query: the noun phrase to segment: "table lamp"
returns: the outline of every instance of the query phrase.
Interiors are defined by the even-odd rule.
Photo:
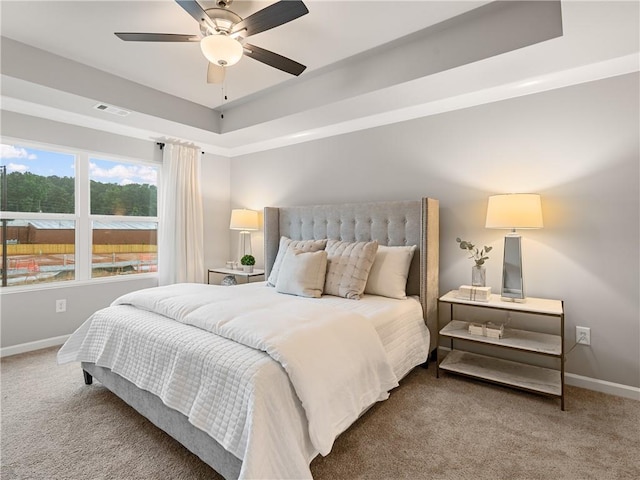
[[[503,229],[510,229],[512,233],[506,234],[505,239],[503,261],[503,270],[501,290],[501,297],[505,300],[524,302],[525,298],[522,268],[522,259],[521,236],[516,233],[516,229],[531,229],[543,227],[543,222],[540,196],[536,194],[502,194],[489,197],[486,220],[486,228]]]
[[[245,255],[252,255],[251,240],[251,235],[250,231],[254,231],[258,230],[258,212],[256,211],[245,209],[233,209],[231,214],[230,227],[231,230],[240,230],[238,252],[238,258],[240,259]]]

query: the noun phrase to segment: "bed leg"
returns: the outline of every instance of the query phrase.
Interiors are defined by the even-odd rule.
[[[430,361],[433,362],[437,360],[436,355],[436,350],[434,349],[429,355],[427,358],[427,360],[422,364],[421,365],[422,368],[427,369],[428,369],[429,363]]]
[[[437,348],[436,348],[430,352],[429,360],[433,362],[437,362]]]
[[[84,379],[84,383],[87,385],[91,385],[93,381],[93,379],[92,375],[87,372],[88,371],[83,370]]]

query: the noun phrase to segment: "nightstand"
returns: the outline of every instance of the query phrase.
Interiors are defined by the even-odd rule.
[[[439,298],[439,316],[448,309],[449,321],[439,332],[439,336],[450,339],[450,351],[443,360],[438,359],[437,374],[441,370],[516,388],[560,398],[561,410],[565,410],[564,393],[564,306],[562,301],[528,297],[524,303],[502,301],[499,295],[492,295],[489,302],[473,301],[458,299],[454,290]],[[497,338],[469,333],[469,325],[479,318],[504,325],[504,332],[501,338]],[[536,365],[544,362],[532,360],[546,356],[553,365],[549,367]],[[531,363],[526,360],[527,355]]]
[[[252,272],[245,272],[241,270],[230,269],[223,267],[218,268],[214,268],[208,269],[207,274],[207,283],[210,284],[210,276],[212,273],[224,275],[231,275],[237,277],[243,277],[246,279],[246,283],[249,283],[252,277],[260,276],[264,275],[264,270],[260,269],[254,268]]]

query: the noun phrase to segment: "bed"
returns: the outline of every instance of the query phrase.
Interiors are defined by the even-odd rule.
[[[344,247],[347,260],[356,257],[347,246],[376,244],[380,248],[413,246],[406,283],[406,300],[391,299],[365,292],[358,301],[339,295],[305,298],[281,293],[282,279],[275,287],[263,282],[231,287],[179,284],[125,295],[91,317],[70,338],[58,353],[58,362],[80,361],[87,385],[96,379],[226,478],[311,478],[309,465],[314,456],[329,454],[334,439],[375,402],[384,398],[412,368],[425,362],[435,347],[437,319],[438,270],[438,200],[425,198],[421,200],[294,207],[264,208],[265,268],[267,279],[292,264],[282,262],[283,239],[308,245],[325,240],[335,249]],[[316,262],[325,248],[298,257]],[[339,386],[341,381],[355,385],[353,395],[348,388],[332,389],[332,382]]]

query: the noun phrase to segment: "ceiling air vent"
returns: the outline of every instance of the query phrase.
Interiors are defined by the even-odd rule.
[[[131,112],[120,108],[105,104],[101,103],[99,103],[92,108],[109,113],[123,117],[129,115]]]

